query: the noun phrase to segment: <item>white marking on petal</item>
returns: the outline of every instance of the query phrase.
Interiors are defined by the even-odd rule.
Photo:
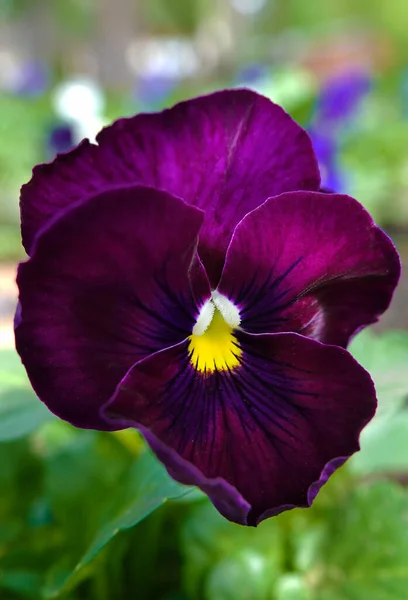
[[[212,301],[223,317],[227,324],[234,328],[238,327],[241,321],[239,311],[237,307],[225,296],[221,294],[215,289],[212,293]]]
[[[211,299],[207,301],[202,307],[196,322],[193,328],[192,333],[193,335],[200,336],[204,334],[210,325],[214,315],[215,307]]]

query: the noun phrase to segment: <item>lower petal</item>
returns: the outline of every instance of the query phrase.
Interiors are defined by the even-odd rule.
[[[237,333],[237,344],[241,347],[240,366],[207,374],[196,371],[189,356],[187,343],[182,343],[139,362],[122,381],[111,401],[101,411],[111,422],[140,428],[152,448],[174,478],[183,483],[197,485],[206,492],[219,511],[230,520],[249,525],[255,525],[265,518],[289,508],[310,505],[319,489],[334,470],[359,448],[358,438],[361,430],[374,414],[376,405],[374,386],[369,376],[344,349],[323,344],[296,334],[256,335]]]

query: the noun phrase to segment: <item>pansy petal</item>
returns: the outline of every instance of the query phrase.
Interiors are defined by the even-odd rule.
[[[240,365],[234,369],[203,374],[195,369],[188,354],[187,343],[181,343],[136,364],[121,383],[112,399],[102,411],[109,419],[122,425],[139,427],[158,456],[164,462],[172,476],[183,483],[200,485],[223,515],[232,520],[244,524],[255,525],[264,518],[296,506],[308,506],[333,470],[359,449],[358,439],[361,429],[374,415],[376,403],[374,386],[367,372],[342,348],[325,345],[297,334],[255,335],[237,332],[237,342],[241,349]]]
[[[37,239],[32,258],[20,265],[17,280],[20,292],[20,303],[16,318],[16,345],[35,391],[54,413],[77,426],[102,429],[107,426],[99,417],[99,407],[110,398],[117,385],[131,366],[143,357],[179,342],[190,334],[201,307],[210,294],[208,281],[196,254],[197,237],[204,216],[201,211],[166,193],[147,188],[129,187],[102,193],[75,207],[49,225]]]
[[[98,146],[85,142],[71,153],[58,157],[52,164],[35,167],[31,181],[22,188],[21,203],[23,243],[29,253],[36,234],[47,221],[60,210],[96,192],[105,190],[115,185],[132,184],[146,185],[165,190],[204,210],[206,218],[200,237],[199,253],[214,285],[218,282],[224,260],[225,252],[235,226],[243,216],[270,197],[285,191],[319,189],[320,178],[316,160],[309,137],[283,110],[266,98],[248,90],[228,90],[183,102],[170,109],[156,114],[141,114],[129,119],[121,119],[101,132],[97,138]]]
[[[346,346],[351,336],[359,329],[376,321],[388,306],[400,274],[400,262],[393,244],[383,231],[376,226],[368,213],[357,201],[345,195],[310,192],[293,192],[267,200],[263,205],[246,216],[237,227],[228,251],[224,269],[218,290],[229,298],[240,310],[243,330],[253,333],[266,333],[282,331],[294,331],[327,343]]]

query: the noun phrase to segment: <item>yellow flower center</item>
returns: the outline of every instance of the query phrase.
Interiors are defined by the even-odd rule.
[[[189,339],[189,350],[193,366],[200,372],[209,374],[215,371],[231,370],[240,365],[240,357],[242,353],[233,331],[240,325],[240,319],[238,309],[224,296],[214,291],[211,298],[203,307]]]

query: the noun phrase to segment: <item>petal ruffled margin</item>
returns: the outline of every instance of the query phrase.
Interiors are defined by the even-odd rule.
[[[279,107],[266,98],[249,90],[227,90],[179,103],[172,108],[156,114],[142,114],[126,119],[120,119],[97,136],[98,146],[85,141],[73,152],[58,156],[55,162],[35,167],[31,181],[21,188],[21,211],[23,244],[29,254],[38,231],[55,215],[73,203],[118,185],[145,185],[165,190],[204,210],[205,220],[200,236],[199,253],[214,287],[219,280],[227,247],[236,224],[248,213],[270,197],[287,191],[319,189],[320,177],[311,142],[306,132],[299,126]]]
[[[346,346],[353,335],[363,327],[375,322],[388,307],[400,275],[400,263],[398,253],[388,236],[375,224],[367,211],[354,199],[344,195],[313,192],[293,192],[269,199],[261,206],[250,213],[238,224],[229,247],[224,268],[218,290],[229,298],[240,310],[242,328],[251,333],[296,332],[329,344]]]
[[[343,349],[325,345],[297,334],[253,335],[238,332],[237,341],[242,351],[240,368],[204,375],[196,371],[191,363],[186,343],[179,344],[139,362],[124,378],[113,397],[101,411],[111,423],[139,428],[156,454],[174,478],[180,482],[199,486],[227,519],[246,525],[256,525],[264,519],[296,506],[309,506],[332,472],[359,448],[358,438],[361,430],[374,414],[376,406],[374,386],[368,373]]]
[[[164,192],[142,187],[129,187],[104,192],[69,210],[61,217],[48,224],[37,239],[32,258],[19,266],[17,281],[20,294],[20,304],[16,316],[16,346],[34,389],[40,398],[57,415],[79,427],[105,429],[110,427],[99,417],[98,408],[111,397],[117,385],[132,365],[142,358],[187,338],[204,303],[210,296],[209,284],[196,252],[198,236],[203,219],[203,212]]]

